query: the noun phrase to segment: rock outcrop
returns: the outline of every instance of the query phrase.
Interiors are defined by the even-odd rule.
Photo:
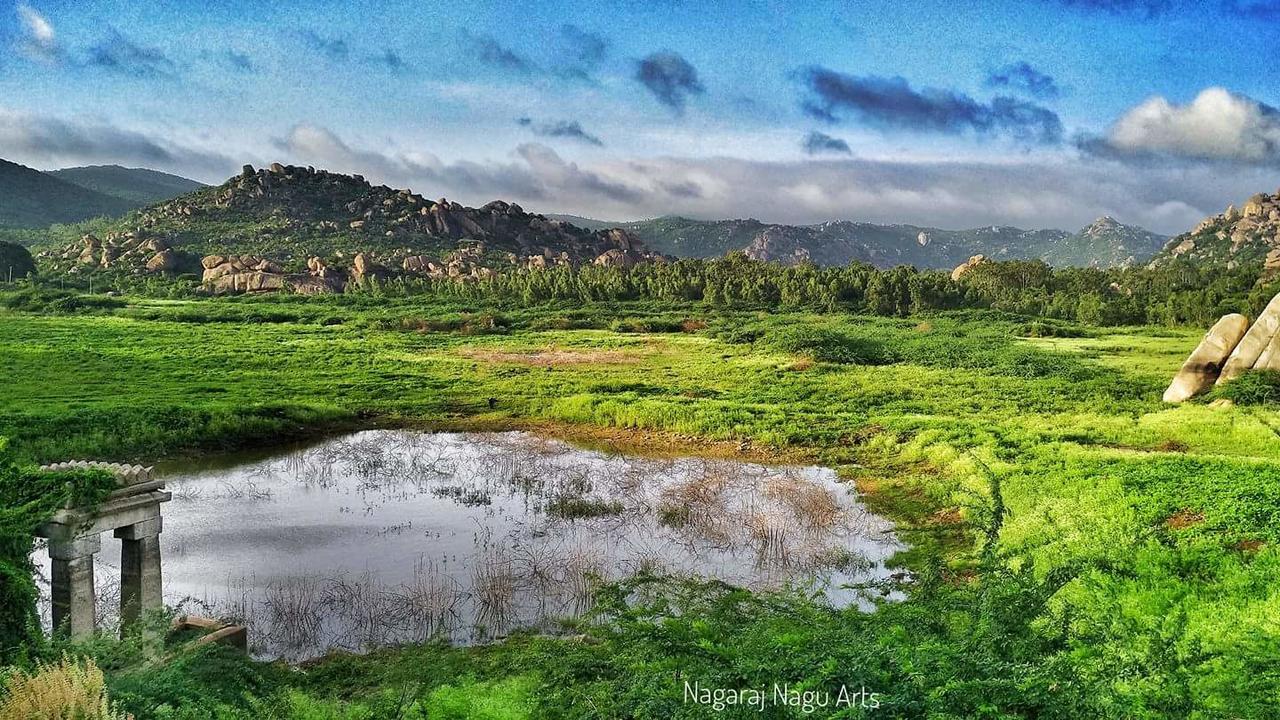
[[[1248,370],[1280,370],[1280,293],[1270,301],[1253,326],[1245,316],[1237,314],[1226,315],[1211,328],[1177,373],[1163,397],[1165,402],[1179,403],[1206,391],[1215,385],[1235,379]]]
[[[1217,382],[1219,384],[1232,380],[1257,365],[1262,355],[1274,341],[1280,328],[1280,294],[1278,294],[1261,313],[1240,342],[1234,349],[1223,367]]]
[[[1209,389],[1215,382],[1225,361],[1249,329],[1249,318],[1239,314],[1229,314],[1220,319],[1209,331],[1182,366],[1163,396],[1165,402],[1180,403]]]
[[[304,288],[308,292],[400,276],[432,278],[480,279],[501,270],[556,265],[583,265],[598,262],[632,264],[659,258],[627,232],[618,228],[591,230],[527,211],[512,202],[494,201],[475,209],[446,199],[430,200],[409,190],[371,185],[362,177],[275,163],[262,170],[248,166],[218,187],[208,187],[135,212],[104,231],[59,250],[42,252],[41,264],[54,272],[132,274],[198,272],[212,293]],[[303,266],[313,257],[342,264],[340,279]],[[199,269],[194,264],[198,257],[224,259]],[[277,264],[274,268],[255,267],[262,259]],[[241,267],[224,261],[238,257]]]
[[[952,281],[958,281],[966,274],[975,267],[989,261],[984,255],[979,254],[971,257],[964,263],[961,264],[952,270],[951,275]]]
[[[85,234],[80,241],[55,250],[44,250],[37,256],[41,262],[55,272],[74,274],[100,269],[139,275],[147,273],[176,273],[192,269],[193,260],[191,256],[171,248],[167,240],[142,230],[130,230],[121,232],[111,232],[101,239],[93,234]]]
[[[1252,266],[1261,266],[1263,279],[1280,275],[1280,189],[1275,194],[1259,193],[1247,199],[1240,208],[1230,205],[1221,213],[1205,219],[1189,232],[1171,239],[1165,247],[1152,261],[1150,266],[1156,268],[1177,261],[1188,261],[1207,266],[1221,266],[1229,269]]]

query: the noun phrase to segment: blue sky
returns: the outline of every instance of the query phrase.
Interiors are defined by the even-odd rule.
[[[540,210],[625,219],[669,213],[800,222],[847,218],[959,227],[992,224],[1076,227],[1103,213],[1169,233],[1280,181],[1280,83],[1280,0],[1025,0],[1021,2],[692,2],[279,2],[214,0],[202,3],[2,0],[0,15],[0,156],[42,168],[103,163],[153,167],[218,182],[247,162],[284,161],[362,173],[374,180],[477,204],[501,196]]]

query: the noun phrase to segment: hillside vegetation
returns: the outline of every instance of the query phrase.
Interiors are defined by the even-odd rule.
[[[46,226],[56,223],[72,223],[95,217],[121,215],[137,205],[122,199],[91,190],[24,166],[0,159],[0,226],[32,228]]]
[[[741,250],[752,258],[787,263],[811,261],[821,265],[844,265],[857,260],[882,268],[911,264],[922,269],[952,269],[975,254],[998,260],[1040,260],[1057,267],[1111,267],[1144,263],[1162,248],[1167,238],[1134,226],[1125,225],[1104,216],[1074,234],[1059,230],[1026,230],[1014,227],[994,226],[963,230],[947,230],[909,225],[886,225],[849,221],[837,221],[801,226],[763,223],[754,219],[704,221],[672,216],[634,222],[610,223],[563,216],[586,227],[622,227],[656,251],[679,257],[714,257]]]
[[[59,179],[130,203],[132,207],[139,207],[171,199],[179,195],[203,188],[204,184],[178,176],[144,168],[127,168],[116,165],[104,165],[67,168],[49,171],[48,174]]]

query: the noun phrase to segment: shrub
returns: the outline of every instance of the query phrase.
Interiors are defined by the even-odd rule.
[[[807,357],[820,362],[867,365],[880,365],[892,362],[892,358],[883,344],[870,338],[862,338],[823,328],[800,327],[782,330],[767,337],[766,342],[775,349],[788,353]]]
[[[1280,370],[1254,370],[1249,371],[1219,387],[1216,393],[1218,397],[1230,399],[1238,405],[1258,405],[1280,403]]]
[[[103,674],[92,659],[73,660],[66,656],[57,664],[39,664],[33,672],[16,671],[5,683],[4,696],[0,703],[0,718],[51,720],[130,720],[134,716],[116,711],[108,697]]]

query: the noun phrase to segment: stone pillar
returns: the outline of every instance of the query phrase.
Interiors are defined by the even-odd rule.
[[[163,607],[160,541],[159,537],[162,527],[161,517],[157,514],[154,518],[116,529],[113,534],[121,540],[121,582],[120,586],[122,626],[126,628],[136,623],[143,613]]]
[[[51,539],[49,543],[51,568],[52,623],[56,632],[65,632],[73,638],[82,638],[93,634],[95,627],[94,556],[101,548],[100,535],[94,534],[70,539]]]

